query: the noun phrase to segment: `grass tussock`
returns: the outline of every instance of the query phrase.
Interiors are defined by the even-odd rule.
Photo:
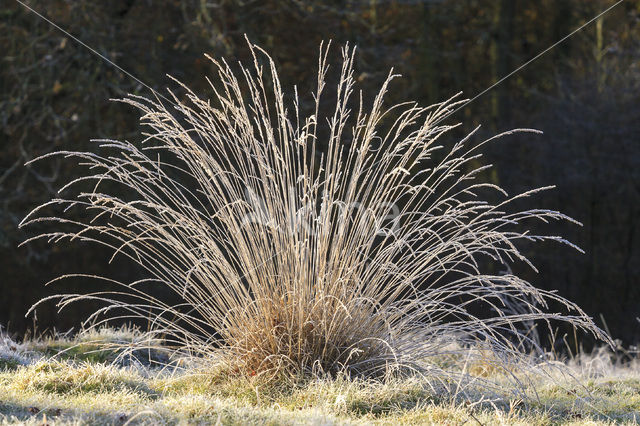
[[[40,352],[46,356],[61,361],[70,360],[97,363],[127,365],[165,365],[169,360],[170,351],[163,347],[159,341],[149,340],[148,336],[141,334],[138,329],[128,326],[117,328],[104,327],[87,329],[76,335],[68,337],[60,334],[46,334],[35,340],[29,345],[30,349]]]
[[[84,363],[74,366],[64,363],[52,361],[48,362],[40,362],[21,371],[20,380],[13,382],[17,388],[23,390],[39,390],[49,393],[94,393],[109,392],[119,390],[127,390],[143,392],[150,392],[141,379],[132,373],[125,373],[109,365],[89,363]]]
[[[327,86],[327,49],[321,46],[316,90],[310,103],[299,101],[297,91],[284,91],[273,61],[263,50],[250,45],[254,63],[234,69],[224,61],[210,59],[218,74],[211,84],[212,97],[204,99],[180,84],[181,95],[167,102],[132,96],[122,101],[140,110],[146,131],[141,142],[99,140],[100,152],[57,152],[45,156],[74,157],[87,173],[61,188],[61,196],[37,208],[22,221],[22,226],[43,222],[58,228],[35,237],[56,243],[66,239],[98,243],[142,266],[149,278],[132,283],[84,275],[75,277],[101,279],[118,289],[60,296],[59,307],[92,299],[105,304],[87,322],[97,327],[110,319],[151,319],[149,334],[137,344],[150,347],[161,341],[181,352],[207,359],[225,358],[240,375],[282,375],[295,378],[345,374],[366,378],[413,370],[449,385],[475,369],[482,376],[521,371],[529,351],[541,350],[528,327],[535,321],[563,320],[608,340],[580,308],[552,292],[542,291],[512,273],[492,274],[483,269],[488,262],[503,266],[518,261],[534,266],[518,249],[518,242],[551,240],[572,245],[560,237],[535,234],[522,225],[531,221],[573,220],[558,212],[544,209],[516,210],[511,204],[548,188],[539,188],[512,197],[495,185],[476,180],[487,166],[479,166],[480,148],[493,139],[474,143],[474,133],[457,142],[443,143],[448,132],[457,126],[443,122],[462,101],[455,98],[426,108],[412,103],[385,106],[384,97],[395,75],[390,74],[370,104],[355,92],[354,49],[344,48],[342,65],[334,87]],[[471,369],[454,374],[440,362],[443,356],[462,357]],[[84,209],[84,222],[47,212],[51,210]],[[565,307],[565,315],[546,311],[549,301]],[[487,193],[497,194],[501,200],[489,203]]]

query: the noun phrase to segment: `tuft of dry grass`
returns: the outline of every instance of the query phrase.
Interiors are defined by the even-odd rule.
[[[310,114],[303,114],[296,90],[285,95],[273,60],[261,49],[250,44],[254,64],[233,69],[226,61],[209,58],[217,70],[212,99],[203,99],[178,82],[186,96],[171,95],[173,103],[133,96],[121,101],[140,109],[147,130],[141,143],[99,139],[100,153],[63,151],[43,156],[74,157],[87,173],[61,188],[61,196],[33,210],[20,225],[48,222],[59,229],[34,236],[56,243],[66,239],[92,242],[112,248],[114,256],[125,256],[142,267],[150,278],[130,283],[80,274],[75,277],[103,279],[120,290],[61,295],[59,307],[92,299],[105,304],[86,321],[95,328],[114,318],[150,319],[149,337],[137,343],[152,346],[158,339],[182,352],[203,357],[224,357],[236,371],[247,375],[282,374],[294,377],[345,373],[369,378],[409,369],[450,384],[460,377],[439,360],[450,355],[488,373],[514,374],[529,359],[523,352],[541,349],[522,324],[561,319],[608,341],[607,337],[578,306],[552,292],[541,290],[511,273],[496,275],[482,270],[487,261],[507,265],[517,261],[532,265],[518,249],[517,242],[550,240],[572,245],[560,237],[534,234],[522,226],[524,221],[574,220],[558,212],[544,209],[513,210],[512,203],[549,188],[539,188],[509,197],[500,187],[476,179],[488,166],[477,166],[481,147],[502,135],[473,144],[474,133],[455,143],[442,144],[445,134],[457,126],[442,123],[461,102],[457,97],[425,108],[413,103],[385,106],[384,97],[394,76],[391,72],[369,107],[355,92],[353,68],[355,50],[345,46],[337,86],[326,86],[328,47],[320,47],[317,85]],[[86,220],[76,222],[46,211],[52,209],[84,209]],[[565,315],[546,311],[549,300],[566,307]],[[488,191],[502,194],[498,203],[485,201]],[[176,304],[160,296],[159,288],[170,291]]]

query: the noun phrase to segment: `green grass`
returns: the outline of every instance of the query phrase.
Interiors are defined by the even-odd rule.
[[[119,340],[112,334],[93,335],[88,337],[49,339],[15,345],[13,350],[0,352],[0,424],[56,424],[212,424],[476,424],[636,424],[640,418],[640,370],[637,365],[615,366],[603,356],[569,366],[577,380],[563,379],[560,373],[535,377],[531,383],[538,396],[523,400],[510,393],[507,384],[503,390],[483,391],[478,387],[452,397],[438,392],[423,378],[396,379],[384,383],[339,377],[334,379],[305,381],[297,384],[274,381],[258,376],[239,375],[220,365],[204,370],[195,366],[180,369],[158,368],[141,363],[127,365],[110,361],[117,358],[116,350],[103,350],[92,356],[82,353],[84,349],[95,351],[98,339],[103,344]],[[11,351],[13,359],[4,355]]]

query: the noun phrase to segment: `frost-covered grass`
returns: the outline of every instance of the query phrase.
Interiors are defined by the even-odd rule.
[[[321,45],[314,93],[308,95],[281,83],[275,61],[259,47],[249,44],[252,64],[234,64],[211,58],[214,74],[209,93],[196,94],[182,84],[164,100],[130,96],[122,101],[140,111],[143,130],[136,141],[98,140],[95,152],[51,152],[29,162],[60,156],[78,162],[78,177],[63,185],[55,198],[29,212],[20,225],[38,232],[26,241],[82,241],[112,249],[113,257],[129,259],[144,271],[144,279],[132,282],[80,273],[57,278],[87,281],[78,293],[47,297],[34,306],[56,299],[60,310],[73,303],[97,302],[99,307],[84,322],[96,327],[113,319],[150,321],[146,336],[137,341],[138,355],[162,339],[180,356],[226,359],[228,368],[263,375],[289,375],[292,379],[345,374],[373,380],[413,369],[446,387],[461,378],[457,371],[449,371],[447,357],[460,359],[487,379],[499,372],[512,379],[512,390],[538,366],[530,353],[543,354],[531,324],[561,321],[611,344],[611,340],[579,306],[512,273],[511,264],[535,266],[519,249],[522,242],[556,242],[579,248],[557,235],[549,235],[533,226],[555,221],[577,222],[558,211],[518,206],[551,186],[513,194],[482,178],[490,167],[482,159],[482,147],[517,130],[481,140],[478,128],[459,140],[453,133],[458,124],[447,124],[449,116],[466,102],[456,97],[424,108],[413,101],[390,104],[384,100],[396,76],[391,72],[375,94],[366,95],[358,89],[354,49],[345,45],[335,74],[329,70],[329,48]],[[85,343],[66,352],[96,362],[110,355],[100,346]]]
[[[565,364],[565,369],[551,369],[535,376],[529,384],[531,391],[529,397],[514,395],[512,386],[506,382],[503,389],[452,383],[454,391],[442,392],[426,379],[418,377],[390,379],[384,382],[340,377],[332,379],[306,379],[296,384],[231,371],[222,364],[206,363],[206,369],[193,362],[169,362],[159,353],[140,354],[135,361],[118,356],[116,349],[105,349],[105,343],[119,343],[137,338],[130,330],[103,330],[73,338],[49,338],[17,344],[5,338],[0,346],[0,423],[7,424],[47,424],[217,424],[527,424],[591,424],[636,423],[640,418],[640,370],[638,363],[616,364],[606,352],[576,358]],[[461,363],[460,367],[482,377],[498,373],[491,370],[470,367]],[[501,383],[498,375],[490,382]],[[100,352],[94,351],[99,341]]]

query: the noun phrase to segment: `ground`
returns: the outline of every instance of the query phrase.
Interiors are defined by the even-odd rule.
[[[436,391],[428,379],[416,377],[377,382],[342,378],[310,380],[298,385],[277,385],[261,377],[233,374],[221,365],[195,366],[185,362],[171,368],[158,368],[153,365],[166,363],[166,355],[160,351],[138,351],[134,357],[116,358],[116,351],[98,344],[132,338],[128,330],[104,330],[72,338],[61,337],[33,340],[18,344],[7,338],[0,337],[0,424],[60,425],[75,424],[378,424],[468,424],[637,424],[640,420],[640,370],[637,363],[614,362],[607,352],[601,352],[568,361],[562,373],[534,376],[528,386],[531,396],[523,398],[514,393],[512,385],[483,390],[481,385],[458,390],[453,395]],[[495,373],[475,368],[481,377]],[[500,384],[499,376],[492,382]]]

